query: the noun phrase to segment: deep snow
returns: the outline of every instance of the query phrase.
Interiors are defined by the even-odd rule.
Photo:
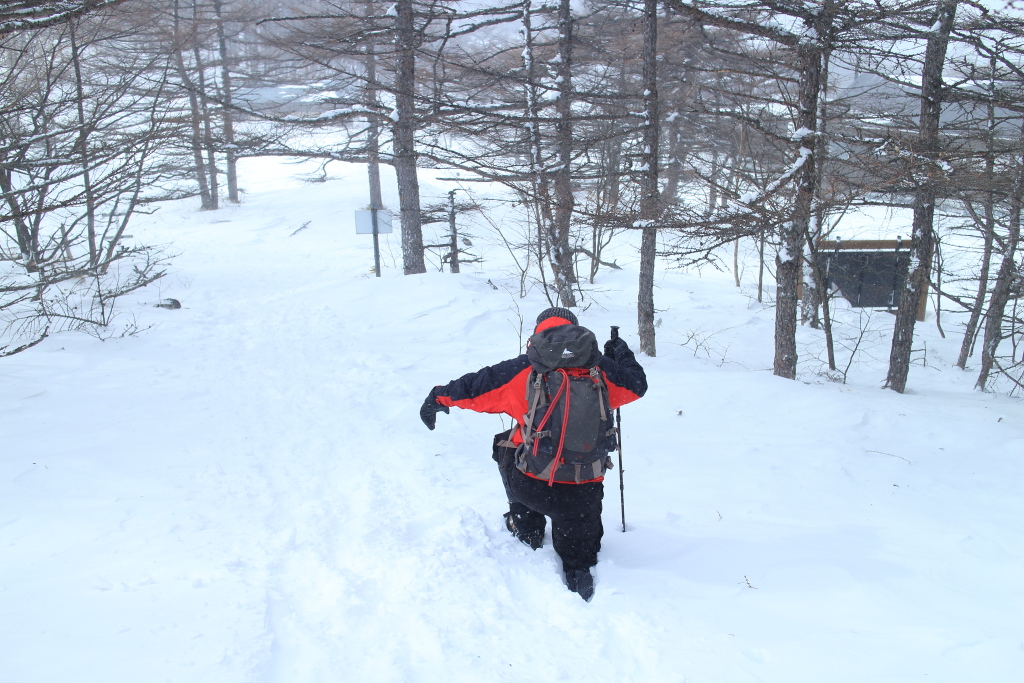
[[[642,359],[652,388],[645,399],[623,409],[627,534],[619,532],[617,469],[606,491],[604,545],[590,605],[565,590],[550,543],[536,553],[512,539],[502,527],[503,492],[489,452],[490,438],[509,420],[453,410],[428,433],[416,413],[430,387],[520,352],[520,313],[528,323],[547,304],[535,290],[523,301],[498,249],[479,228],[474,241],[489,260],[460,274],[399,275],[397,234],[385,238],[384,278],[373,278],[370,238],[355,234],[351,212],[366,205],[364,170],[340,164],[326,183],[304,183],[281,161],[251,160],[243,167],[244,204],[202,214],[188,201],[166,206],[132,231],[180,251],[172,276],[126,300],[122,321],[153,329],[105,341],[67,332],[0,364],[0,679],[6,683],[185,681],[681,681],[706,682],[1015,681],[1024,670],[1021,506],[1024,415],[1020,401],[971,390],[974,376],[951,368],[959,343],[953,317],[944,322],[949,339],[939,339],[932,320],[918,327],[922,343],[905,396],[880,389],[890,320],[876,314],[846,386],[817,375],[818,333],[801,329],[801,378],[794,383],[770,375],[773,310],[732,286],[730,274],[658,271],[659,356]],[[634,347],[635,251],[627,245],[618,254],[625,271],[602,271],[582,321],[603,336],[614,323]],[[181,311],[153,308],[165,296],[181,300]],[[436,180],[423,193],[442,197],[449,187]]]

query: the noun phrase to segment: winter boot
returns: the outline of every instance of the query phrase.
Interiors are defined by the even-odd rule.
[[[544,531],[543,529],[526,532],[518,530],[515,521],[515,515],[512,511],[503,515],[506,523],[506,527],[518,540],[536,550],[543,546]]]
[[[566,583],[569,590],[578,593],[585,601],[589,602],[593,596],[594,592],[594,581],[589,569],[582,569],[578,570],[570,570],[565,572]]]

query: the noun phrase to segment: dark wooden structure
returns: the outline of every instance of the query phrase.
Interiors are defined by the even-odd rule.
[[[900,294],[905,290],[905,283],[910,263],[910,243],[902,240],[837,240],[820,240],[817,244],[818,258],[822,261],[829,289],[837,288],[854,307],[871,308],[884,308],[893,313],[898,307]],[[916,317],[918,321],[924,321],[927,307],[927,289],[921,296]]]

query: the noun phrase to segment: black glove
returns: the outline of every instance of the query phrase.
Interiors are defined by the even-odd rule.
[[[626,342],[620,337],[608,340],[604,346],[604,355],[614,360],[617,360],[623,351],[629,352],[630,350]]]
[[[439,404],[436,400],[436,394],[438,387],[434,387],[424,402],[420,409],[420,418],[430,431],[435,429],[436,421],[436,414],[439,412],[450,413],[449,407]]]

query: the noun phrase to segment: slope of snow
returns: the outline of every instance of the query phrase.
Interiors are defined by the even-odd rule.
[[[919,327],[927,349],[914,364],[907,396],[878,389],[885,364],[864,356],[845,385],[823,381],[808,360],[821,351],[815,331],[801,330],[802,381],[785,381],[770,375],[773,311],[731,285],[731,275],[659,272],[659,356],[642,359],[652,388],[645,399],[623,409],[627,533],[620,532],[617,469],[606,487],[604,543],[590,605],[565,589],[551,544],[534,553],[503,530],[504,494],[488,448],[508,419],[453,410],[429,433],[416,414],[429,387],[519,353],[521,328],[548,304],[534,291],[523,301],[498,249],[485,250],[489,261],[462,273],[401,277],[398,234],[384,238],[384,278],[373,278],[370,238],[353,234],[352,212],[366,204],[364,170],[342,165],[343,176],[317,185],[294,180],[295,167],[252,159],[244,169],[244,205],[201,214],[188,202],[166,207],[133,231],[148,242],[174,243],[177,272],[125,303],[145,333],[105,340],[65,333],[0,364],[0,679],[8,683],[180,681],[511,681],[544,680],[742,682],[1011,681],[1024,670],[1021,505],[1024,412],[1019,401],[971,391],[973,376],[950,368],[960,340],[939,338],[930,322]],[[624,271],[601,271],[591,306],[579,318],[603,337],[614,323],[634,348],[635,251],[620,249]],[[181,300],[181,311],[152,308],[164,296]],[[887,350],[884,315],[870,331]],[[425,195],[443,196],[448,186],[425,183]]]

